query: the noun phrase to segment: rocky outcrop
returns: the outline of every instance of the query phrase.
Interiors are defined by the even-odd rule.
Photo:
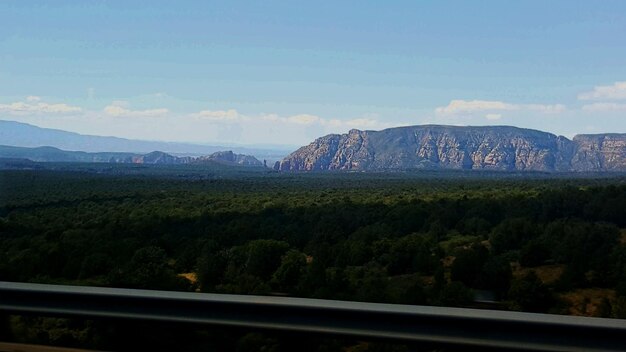
[[[191,163],[214,162],[229,165],[238,166],[253,167],[264,166],[261,162],[253,156],[240,154],[236,154],[231,151],[224,151],[216,152],[210,155],[197,157],[198,158],[188,157],[177,157],[160,151],[156,151],[143,155],[135,156],[132,160],[133,163],[155,164],[186,164]]]
[[[52,147],[43,147],[31,148],[8,146],[4,146],[0,145],[0,158],[31,160],[37,162],[75,162],[116,163],[153,164],[173,165],[206,162],[214,162],[236,166],[255,167],[264,166],[261,162],[253,156],[240,154],[236,154],[230,151],[217,152],[207,156],[203,156],[196,158],[188,156],[174,156],[165,152],[157,151],[151,152],[147,154],[121,153],[109,152],[89,153],[80,151],[66,151]]]
[[[572,140],[541,131],[504,126],[469,127],[426,125],[393,128],[380,131],[368,131],[352,130],[343,135],[333,134],[319,138],[312,143],[295,151],[283,160],[275,164],[275,169],[284,171],[418,169],[448,169],[526,171],[626,171],[626,134],[580,135]]]
[[[181,164],[190,162],[189,158],[182,158],[178,157],[159,151],[155,151],[150,153],[133,157],[132,160],[133,163],[146,164]]]
[[[573,169],[580,171],[593,171],[597,170],[616,171],[626,171],[626,134],[598,134],[596,135],[577,135],[572,139],[576,146],[576,150],[571,162]]]
[[[212,161],[227,164],[231,164],[240,166],[255,167],[264,166],[261,162],[253,156],[240,154],[236,154],[231,151],[220,151],[207,156],[200,157],[195,160],[199,162],[206,161]]]

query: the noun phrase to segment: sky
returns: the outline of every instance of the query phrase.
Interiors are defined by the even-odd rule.
[[[303,145],[327,133],[344,133],[353,128],[375,130],[397,126],[427,124],[481,125],[509,125],[542,130],[569,137],[582,133],[626,132],[626,1],[531,1],[165,1],[44,1],[0,0],[0,118],[81,133],[150,140],[247,145]]]

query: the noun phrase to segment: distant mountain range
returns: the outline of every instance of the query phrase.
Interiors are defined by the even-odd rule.
[[[159,151],[155,151],[145,154],[126,153],[116,152],[105,152],[91,153],[79,151],[67,151],[52,147],[43,147],[31,148],[8,146],[0,146],[0,157],[4,162],[9,161],[27,160],[35,162],[89,162],[151,164],[197,164],[207,162],[214,162],[227,165],[250,167],[264,167],[263,163],[254,157],[249,155],[236,154],[231,151],[221,151],[213,153],[209,155],[198,157],[178,157]]]
[[[284,157],[288,152],[268,149],[236,148],[179,143],[141,141],[110,137],[92,136],[51,129],[41,128],[27,124],[0,120],[0,158],[7,160],[29,160],[33,161],[134,163],[155,164],[179,164],[209,162],[246,166],[262,166],[266,163],[258,160],[276,161],[273,168],[280,171],[351,170],[366,171],[426,169],[494,170],[515,171],[580,172],[626,171],[626,134],[611,133],[578,135],[571,139],[545,132],[508,126],[492,126],[470,127],[435,125],[410,126],[393,128],[377,131],[363,131],[354,129],[345,134],[332,134],[322,137]]]
[[[0,120],[0,145],[23,147],[39,147],[48,146],[57,148],[67,151],[80,151],[94,153],[105,152],[145,154],[156,150],[175,155],[200,156],[226,150],[231,150],[236,153],[252,155],[261,160],[265,159],[271,162],[282,159],[290,150],[271,149],[231,146],[214,146],[185,143],[177,143],[135,140],[113,137],[86,135],[54,129],[43,128],[28,124],[12,121]]]
[[[333,134],[322,137],[292,153],[281,161],[275,163],[274,169],[284,171],[345,170],[443,169],[526,171],[590,172],[603,171],[626,171],[626,134],[606,134],[578,135],[571,139],[540,131],[507,126],[465,127],[433,125],[391,128],[379,131],[363,131],[354,129],[345,134]]]

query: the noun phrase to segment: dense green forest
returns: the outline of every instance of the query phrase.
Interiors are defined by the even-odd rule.
[[[0,280],[243,294],[274,294],[332,299],[410,304],[492,308],[524,311],[626,318],[626,178],[620,176],[587,178],[579,175],[437,172],[286,174],[258,170],[246,172],[220,169],[150,168],[94,169],[84,166],[39,170],[0,170]],[[4,337],[21,341],[105,348],[113,330],[90,323],[59,319],[7,317],[0,328]],[[238,350],[270,345],[281,351],[279,342],[263,335],[247,334],[235,343]],[[335,350],[343,345],[325,341],[318,350]],[[486,293],[489,302],[479,302]]]

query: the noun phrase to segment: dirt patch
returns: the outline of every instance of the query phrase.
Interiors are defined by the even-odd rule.
[[[443,267],[447,269],[452,267],[453,264],[456,257],[454,256],[447,256],[440,260],[443,266]]]
[[[568,312],[570,315],[583,316],[600,316],[602,312],[600,312],[602,304],[605,299],[612,303],[615,300],[616,296],[615,290],[600,288],[587,288],[583,289],[579,289],[559,295],[559,296],[568,306]]]
[[[514,278],[520,278],[526,276],[530,271],[534,271],[539,279],[545,284],[551,284],[555,282],[560,278],[563,273],[565,269],[565,265],[557,264],[550,265],[546,265],[540,266],[533,268],[528,268],[522,267],[518,265],[512,265],[513,273]]]
[[[197,278],[197,274],[192,272],[188,273],[181,273],[177,275],[180,277],[182,277],[186,279],[192,283],[192,284],[196,284],[198,280]]]

